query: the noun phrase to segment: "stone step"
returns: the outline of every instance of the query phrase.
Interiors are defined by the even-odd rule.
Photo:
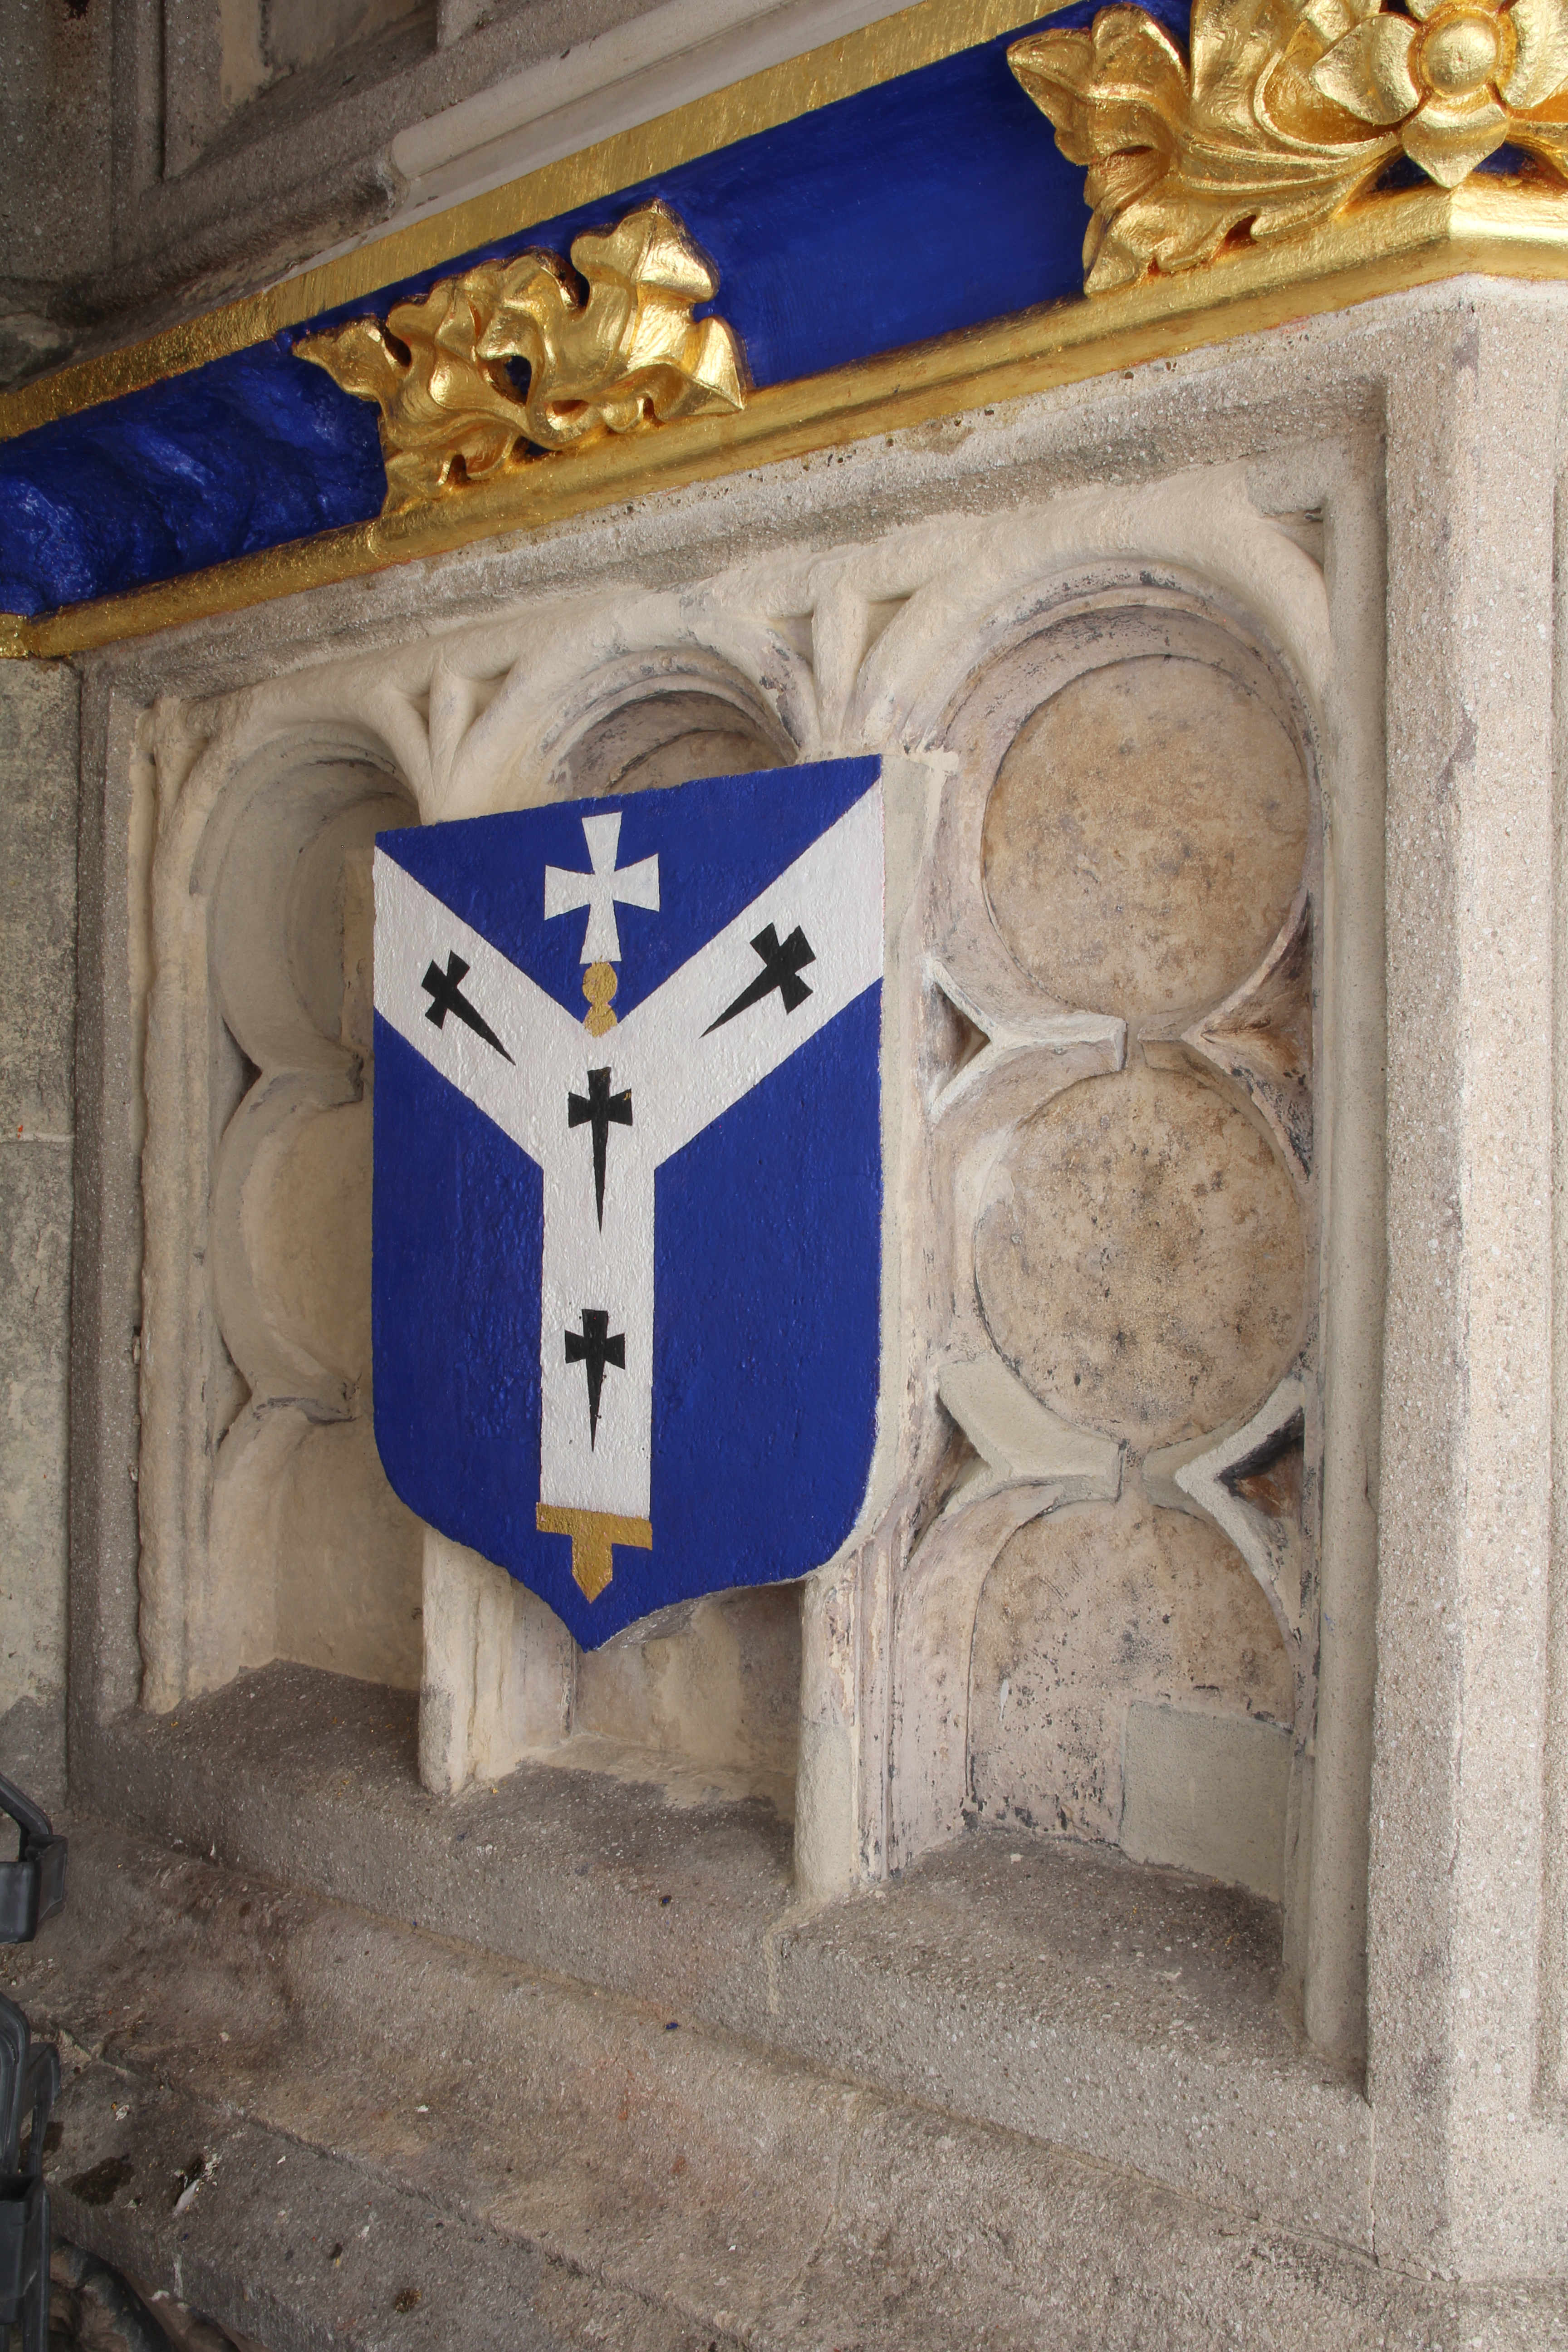
[[[71,1899],[34,1946],[5,1955],[0,1978],[63,2049],[67,2084],[50,2168],[59,2232],[277,2352],[531,2351],[591,2344],[618,2352],[948,2352],[980,2343],[1002,2352],[1141,2352],[1229,2343],[1391,2351],[1568,2345],[1568,2306],[1560,2289],[1462,2290],[1401,2279],[1308,2231],[1271,2230],[1120,2168],[896,2096],[650,2002],[627,2000],[209,1861],[162,1852],[97,1819],[72,1822]]]
[[[1310,2051],[1279,2001],[1278,1913],[1248,1895],[1066,1842],[973,1835],[875,1893],[811,1913],[793,1902],[790,1831],[768,1804],[703,1792],[682,1759],[643,1753],[640,1771],[573,1769],[573,1749],[453,1800],[428,1797],[415,1777],[415,1700],[305,1669],[273,1666],[165,1719],[139,1714],[111,1727],[96,1780],[130,1822],[233,1865],[365,1908],[835,2070],[883,2092],[1041,2138],[1279,2224],[1370,2249],[1373,2134],[1359,2084]]]

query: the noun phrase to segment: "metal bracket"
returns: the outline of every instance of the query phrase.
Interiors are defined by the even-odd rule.
[[[42,2176],[46,2135],[60,2086],[59,2059],[54,2045],[34,2043],[27,2019],[16,2005],[0,1995],[0,2352],[48,2352],[51,2231],[48,2196]],[[16,1859],[0,1864],[0,1942],[25,1942],[64,1900],[67,1841],[55,1835],[47,1816],[15,1786],[0,1776],[0,1809],[18,1825],[19,1847]]]
[[[16,1859],[0,1864],[0,1944],[31,1941],[41,1923],[64,1903],[67,1839],[55,1835],[48,1817],[22,1791],[0,1775],[0,1810],[17,1824],[21,1838]]]

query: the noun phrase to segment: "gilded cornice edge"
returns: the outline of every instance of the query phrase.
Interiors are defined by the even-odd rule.
[[[1470,179],[1450,192],[1435,185],[1392,194],[1323,220],[1284,243],[1228,246],[1201,270],[1150,278],[808,379],[750,393],[742,410],[675,420],[649,435],[608,437],[542,465],[526,465],[446,497],[176,580],[27,621],[0,614],[0,654],[52,657],[79,653],[513,533],[538,530],[606,505],[781,461],[1218,343],[1468,272],[1530,280],[1568,278],[1563,199],[1516,183]]]

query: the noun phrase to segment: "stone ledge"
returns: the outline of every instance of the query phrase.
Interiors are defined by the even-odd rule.
[[[416,1697],[300,1666],[275,1665],[163,1717],[131,1712],[100,1731],[87,1790],[101,1811],[187,1851],[513,1958],[747,2032],[766,2019],[766,1985],[758,1963],[766,1932],[791,1898],[791,1833],[770,1807],[755,1801],[668,1803],[660,1786],[534,1763],[454,1799],[429,1795],[416,1780]]]
[[[278,1666],[163,1718],[128,1716],[110,1729],[93,1781],[102,1804],[142,1830],[216,1861],[721,2030],[826,2066],[886,2092],[1143,2170],[1180,2189],[1352,2245],[1371,2245],[1372,2116],[1357,2087],[1308,2049],[1278,2002],[1278,1913],[1249,1896],[1062,1842],[970,1837],[874,1895],[813,1912],[793,1903],[788,1827],[758,1801],[694,1800],[684,1759],[668,1759],[679,1803],[657,1783],[538,1763],[454,1801],[430,1798],[416,1781],[414,1699],[302,1668]]]
[[[1358,2087],[1306,2045],[1278,2004],[1279,1930],[1277,1911],[1241,1892],[1129,1864],[1118,1853],[1052,1841],[1020,1845],[989,1833],[932,1855],[884,1895],[824,1910],[798,1930],[780,1929],[775,2035],[791,2048],[900,2095],[1139,2170],[1251,2215],[1368,2249],[1372,2246],[1373,2116]]]
[[[735,2037],[210,1864],[154,1851],[98,1821],[73,1822],[72,1899],[35,1946],[8,1954],[3,1973],[41,2031],[62,2036],[68,2084],[50,2175],[60,2233],[278,2352],[549,2351],[589,2343],[614,2352],[946,2351],[973,2342],[1027,2352],[1193,2352],[1224,2340],[1400,2352],[1455,2341],[1507,2352],[1568,2344],[1568,2301],[1561,2288],[1458,2289],[1402,2278],[1306,2233],[1263,2230],[1140,2177],[871,2091]]]

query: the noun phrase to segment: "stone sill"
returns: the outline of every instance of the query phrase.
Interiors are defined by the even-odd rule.
[[[794,1902],[789,1825],[763,1800],[704,1796],[672,1758],[670,1790],[614,1771],[538,1762],[453,1801],[430,1797],[416,1778],[416,1699],[303,1667],[272,1666],[163,1718],[134,1713],[104,1728],[89,1779],[90,1801],[129,1826],[195,1855],[447,1940],[824,2068],[882,2093],[1124,2167],[1278,2225],[1364,2249],[1371,2242],[1372,2117],[1359,2087],[1307,2047],[1278,2000],[1279,1915],[1251,1896],[1066,1843],[975,1833],[874,1893],[816,1910]]]
[[[1410,2277],[1299,2229],[1271,2229],[1117,2168],[876,2090],[731,2034],[199,1859],[80,1815],[71,1822],[73,1898],[35,1945],[0,1955],[0,1979],[61,2047],[67,2081],[48,2168],[57,2230],[142,2283],[195,2305],[267,2352],[947,2352],[982,2342],[997,2352],[1204,2352],[1222,2342],[1397,2352],[1483,2341],[1492,2352],[1532,2352],[1561,2338],[1564,2314],[1557,2286],[1465,2287]]]

